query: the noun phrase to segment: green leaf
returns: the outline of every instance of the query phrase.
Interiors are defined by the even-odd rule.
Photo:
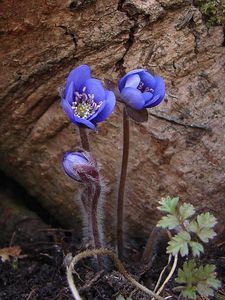
[[[174,215],[168,215],[163,217],[162,217],[160,221],[158,222],[157,226],[160,227],[165,228],[172,229],[176,228],[179,224],[179,222],[176,216]]]
[[[213,296],[214,294],[214,293],[213,289],[207,286],[205,285],[207,284],[202,283],[198,283],[197,286],[197,290],[199,294],[203,297]]]
[[[186,283],[190,286],[192,284],[193,278],[192,274],[194,274],[194,271],[196,267],[196,264],[194,260],[193,259],[185,262],[184,261],[183,268],[184,269],[179,268],[178,271],[178,276],[175,280],[176,282],[181,283]]]
[[[178,276],[175,280],[176,282],[181,283],[187,283],[188,286],[190,286],[192,285],[194,270],[196,266],[196,264],[194,260],[189,260],[183,264],[183,270],[179,268],[178,271]]]
[[[221,287],[221,283],[218,279],[214,278],[212,276],[208,278],[207,281],[207,282],[212,288],[217,289],[220,287]]]
[[[205,242],[206,244],[209,240],[210,239],[211,239],[216,236],[215,230],[214,232],[212,229],[206,228],[204,228],[202,229],[198,232],[197,233],[197,234],[201,241]]]
[[[193,221],[187,226],[187,230],[192,232],[196,233],[200,240],[206,243],[211,239],[215,237],[216,235],[215,231],[212,229],[215,225],[217,223],[216,219],[212,214],[208,213],[203,213],[197,216],[197,221]]]
[[[157,208],[160,210],[164,212],[165,212],[169,213],[173,215],[176,214],[176,210],[177,204],[179,200],[179,197],[172,198],[168,197],[164,198],[163,197],[159,203],[161,205]]]
[[[193,257],[194,256],[200,256],[200,254],[204,252],[204,250],[203,246],[199,243],[194,241],[190,241],[189,244],[192,250]]]
[[[195,214],[195,211],[194,206],[188,203],[184,203],[184,204],[180,206],[179,211],[182,222],[184,221]]]
[[[216,225],[217,221],[215,217],[211,214],[208,211],[207,213],[203,213],[197,216],[197,221],[200,228],[212,228]]]
[[[180,252],[180,253],[182,257],[186,255],[188,255],[189,251],[188,250],[188,243],[190,242],[191,238],[190,234],[189,233],[185,231],[181,231],[171,239],[172,240],[168,242],[167,253],[174,255],[174,256]]]
[[[193,221],[188,225],[187,230],[192,232],[197,233],[199,229],[199,226],[197,222],[195,221]]]
[[[221,285],[220,281],[216,277],[215,270],[215,266],[211,265],[201,266],[197,267],[194,260],[190,260],[183,264],[183,269],[178,268],[178,276],[175,281],[184,285],[182,292],[184,296],[190,299],[195,299],[197,293],[203,297],[207,298],[214,295],[214,289],[218,289]]]
[[[184,288],[184,290],[182,292],[183,296],[186,298],[195,300],[197,297],[195,290],[191,287],[187,287],[189,288]]]

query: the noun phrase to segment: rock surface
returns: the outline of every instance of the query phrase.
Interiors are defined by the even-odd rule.
[[[55,0],[18,2],[3,0],[0,5],[1,48],[0,53],[1,64],[0,81],[1,96],[0,109],[0,168],[26,188],[50,212],[65,226],[71,227],[80,224],[80,215],[77,204],[79,185],[64,175],[61,165],[62,153],[79,147],[79,136],[60,107],[60,98],[57,90],[64,85],[66,76],[71,69],[80,64],[90,64],[95,77],[111,77],[116,80],[123,72],[139,67],[146,67],[165,78],[167,86],[167,97],[162,105],[149,111],[149,122],[141,124],[132,123],[131,144],[129,171],[126,193],[126,220],[135,235],[146,234],[158,220],[157,202],[163,195],[180,196],[182,201],[189,201],[201,209],[208,209],[220,218],[224,218],[225,180],[225,118],[224,113],[225,79],[225,53],[223,27],[207,28],[198,9],[192,6],[191,1],[141,0],[135,1],[131,0],[63,1]],[[92,148],[101,163],[107,188],[105,205],[107,213],[108,227],[112,227],[111,223],[114,212],[121,153],[122,128],[121,107],[119,104],[114,114],[105,122],[99,126],[97,133],[91,132],[90,137]]]

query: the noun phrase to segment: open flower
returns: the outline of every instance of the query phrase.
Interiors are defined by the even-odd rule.
[[[90,128],[90,129],[95,130],[96,124],[103,121],[111,114],[114,109],[115,105],[115,96],[112,91],[104,90],[101,81],[91,77],[91,71],[88,65],[81,65],[70,72],[66,84],[63,94],[61,103],[64,110],[72,122],[79,126],[83,125]]]
[[[99,180],[99,174],[96,161],[92,155],[88,152],[82,151],[84,152],[65,152],[64,154],[63,163],[63,167],[66,174],[73,179],[80,182],[91,182],[89,181],[95,182]]]
[[[163,79],[158,76],[154,76],[148,72],[143,69],[137,69],[129,72],[123,77],[119,80],[119,89],[121,96],[122,100],[128,105],[137,110],[142,110],[140,109],[147,108],[157,106],[163,99],[165,95],[165,84]]]

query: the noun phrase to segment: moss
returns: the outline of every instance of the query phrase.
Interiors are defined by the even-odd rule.
[[[225,25],[225,0],[195,0],[195,5],[199,8],[203,15],[205,19],[208,26],[219,25]]]

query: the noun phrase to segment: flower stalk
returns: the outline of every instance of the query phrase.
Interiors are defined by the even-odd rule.
[[[101,194],[101,185],[100,180],[95,181],[97,182],[92,182],[87,184],[87,186],[84,190],[83,194],[81,198],[84,206],[87,217],[87,223],[89,238],[91,239],[92,245],[94,249],[98,249],[103,247],[101,236],[101,228],[98,215],[99,216],[98,212],[102,209],[99,206],[99,202]],[[97,258],[99,267],[102,268],[103,266],[103,260],[99,257]]]
[[[127,114],[126,110],[126,106],[124,104],[123,111],[123,152],[121,170],[119,186],[118,192],[117,207],[117,239],[118,255],[120,259],[123,257],[124,243],[123,235],[124,211],[124,197],[127,172],[129,153],[129,117]]]
[[[64,153],[63,165],[65,173],[72,178],[77,181],[83,183],[83,190],[81,196],[81,200],[84,210],[84,215],[87,226],[88,232],[87,230],[88,238],[91,240],[93,248],[102,248],[101,236],[101,232],[100,223],[98,218],[101,208],[99,205],[101,195],[102,185],[96,160],[92,153],[85,151],[79,152],[68,152]],[[85,131],[81,131],[84,138],[83,143],[88,141]],[[102,264],[99,259],[99,265],[102,266]]]
[[[85,151],[90,152],[90,145],[87,132],[85,127],[79,127],[79,131],[81,143],[82,147]]]

